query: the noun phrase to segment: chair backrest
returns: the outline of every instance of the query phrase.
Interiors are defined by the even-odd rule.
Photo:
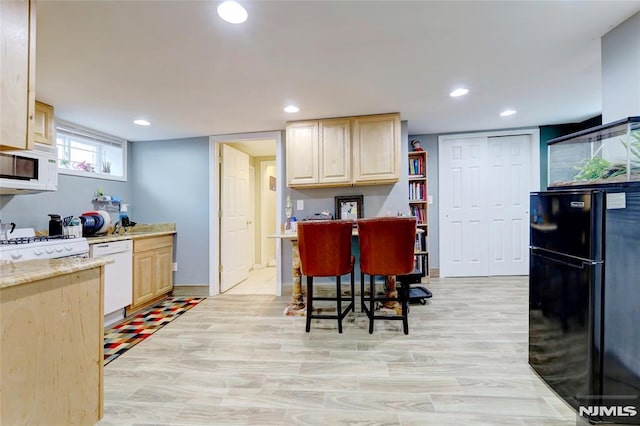
[[[353,222],[348,220],[329,220],[325,221],[302,221],[297,224],[298,243],[302,273],[308,276],[335,276],[347,274],[351,271],[351,245]]]
[[[358,231],[360,246],[360,270],[369,275],[398,275],[411,273],[414,269],[414,259],[416,228],[416,217],[382,217],[358,220]]]

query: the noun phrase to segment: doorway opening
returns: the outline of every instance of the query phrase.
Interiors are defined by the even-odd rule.
[[[280,248],[276,239],[270,238],[280,226],[279,196],[281,192],[279,155],[281,140],[281,132],[229,135],[210,138],[212,165],[210,203],[210,296],[221,293],[234,294],[262,294],[281,295],[281,286],[279,262]]]

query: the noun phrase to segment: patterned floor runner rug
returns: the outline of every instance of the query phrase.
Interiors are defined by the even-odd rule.
[[[111,329],[105,331],[104,342],[104,365],[106,365],[121,355],[135,345],[148,337],[164,326],[172,321],[205,299],[201,298],[169,297],[158,304],[117,325]]]

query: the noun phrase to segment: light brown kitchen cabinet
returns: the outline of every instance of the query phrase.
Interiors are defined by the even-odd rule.
[[[55,137],[54,110],[53,106],[37,101],[35,103],[35,110],[33,130],[34,136],[34,142],[52,146],[56,144]]]
[[[348,119],[328,119],[319,121],[319,183],[326,184],[337,184],[342,185],[351,183],[351,144],[350,139],[351,121]]]
[[[165,295],[173,290],[173,271],[172,267],[173,261],[173,247],[172,246],[166,246],[156,249],[155,264],[155,269],[157,273],[156,278],[157,280],[156,295]]]
[[[35,0],[18,0],[14,1],[0,1],[0,93],[2,93],[0,100],[0,150],[19,149],[31,149],[33,142],[33,129],[35,102],[35,47],[36,37]]]
[[[157,301],[173,290],[173,235],[134,239],[133,244],[133,300],[128,312],[132,312]]]
[[[354,184],[366,184],[394,182],[399,180],[401,163],[400,126],[400,119],[399,114],[384,114],[368,116],[354,118],[353,136]]]
[[[350,119],[333,119],[293,122],[287,123],[287,135],[286,139],[287,153],[287,186],[292,187],[315,187],[349,185],[351,181],[350,148]]]
[[[286,132],[287,186],[295,188],[308,187],[334,187],[356,185],[364,185],[395,182],[399,179],[400,169],[400,123],[399,114],[385,114],[369,116],[336,118],[293,122],[288,122]]]
[[[307,121],[287,123],[286,130],[286,154],[287,185],[291,187],[309,185],[313,185],[318,183],[318,160],[319,122],[316,120],[312,121]]]
[[[103,353],[104,349],[103,298],[104,266],[95,266],[90,268],[55,276],[42,275],[49,278],[37,278],[25,283],[0,288],[0,332],[2,339],[0,354],[0,381],[2,388],[0,395],[0,425],[94,425],[103,417]]]

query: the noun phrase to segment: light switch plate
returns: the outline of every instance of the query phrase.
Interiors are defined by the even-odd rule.
[[[304,210],[304,200],[297,200],[297,205],[296,209],[300,211],[303,210]]]

